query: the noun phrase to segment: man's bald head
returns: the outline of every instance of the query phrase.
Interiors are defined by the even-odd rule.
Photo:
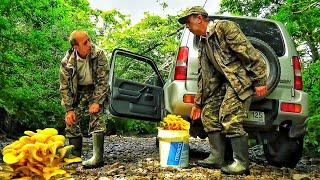
[[[76,30],[72,32],[69,37],[69,41],[71,46],[73,47],[75,45],[79,45],[79,44],[78,40],[83,38],[85,37],[89,38],[89,36],[87,32],[82,30]]]
[[[75,30],[70,34],[69,41],[72,47],[72,49],[73,47],[82,59],[86,58],[89,54],[91,50],[92,44],[91,44],[89,36],[87,32],[85,31],[79,30]]]

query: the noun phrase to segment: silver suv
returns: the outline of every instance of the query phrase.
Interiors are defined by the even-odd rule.
[[[244,126],[250,137],[263,145],[266,158],[269,163],[276,166],[283,166],[294,167],[301,157],[303,148],[303,139],[305,132],[304,124],[308,116],[308,109],[307,94],[302,91],[302,82],[300,61],[294,44],[290,36],[280,22],[264,19],[244,17],[216,16],[211,16],[212,19],[230,20],[236,22],[255,47],[262,55],[267,65],[268,78],[267,83],[268,89],[268,93],[265,98],[255,99],[251,106],[248,119],[244,122]],[[162,117],[169,113],[183,116],[185,119],[189,119],[189,113],[194,101],[194,97],[197,91],[198,63],[197,59],[200,37],[192,35],[188,29],[184,29],[182,33],[181,42],[176,61],[172,66],[168,79],[164,82],[154,62],[149,58],[121,49],[116,49],[113,51],[111,64],[110,81],[111,92],[109,109],[112,115],[152,121],[161,121]],[[201,121],[193,121],[190,131],[190,134],[195,137],[205,138],[207,135],[204,131]]]

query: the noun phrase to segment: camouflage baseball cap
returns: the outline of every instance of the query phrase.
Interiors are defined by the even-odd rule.
[[[186,23],[189,16],[192,15],[203,15],[208,16],[208,14],[204,9],[202,6],[195,6],[193,7],[192,7],[186,10],[182,13],[180,19],[179,17],[178,21],[180,24],[184,24]]]

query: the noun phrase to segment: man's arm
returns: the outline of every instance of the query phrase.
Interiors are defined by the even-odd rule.
[[[60,66],[60,74],[59,78],[60,82],[60,87],[59,89],[62,101],[61,99],[61,103],[63,107],[64,106],[66,108],[66,112],[67,111],[73,110],[73,97],[71,96],[69,81],[70,76],[69,72],[65,69],[64,62],[62,62]]]
[[[198,88],[197,93],[195,97],[195,101],[194,105],[191,110],[190,114],[190,118],[193,120],[201,119],[200,118],[201,114],[202,98],[203,87],[202,82],[201,65],[200,60],[201,56],[201,52],[199,49],[198,56],[198,75],[199,73],[198,82],[197,84]]]

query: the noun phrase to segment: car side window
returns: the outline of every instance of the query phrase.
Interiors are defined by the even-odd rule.
[[[132,81],[144,84],[155,85],[157,85],[158,81],[158,77],[157,75],[149,64],[145,62],[136,60],[135,58],[127,56],[121,55],[120,54],[116,56],[114,67],[114,76],[121,79]]]

